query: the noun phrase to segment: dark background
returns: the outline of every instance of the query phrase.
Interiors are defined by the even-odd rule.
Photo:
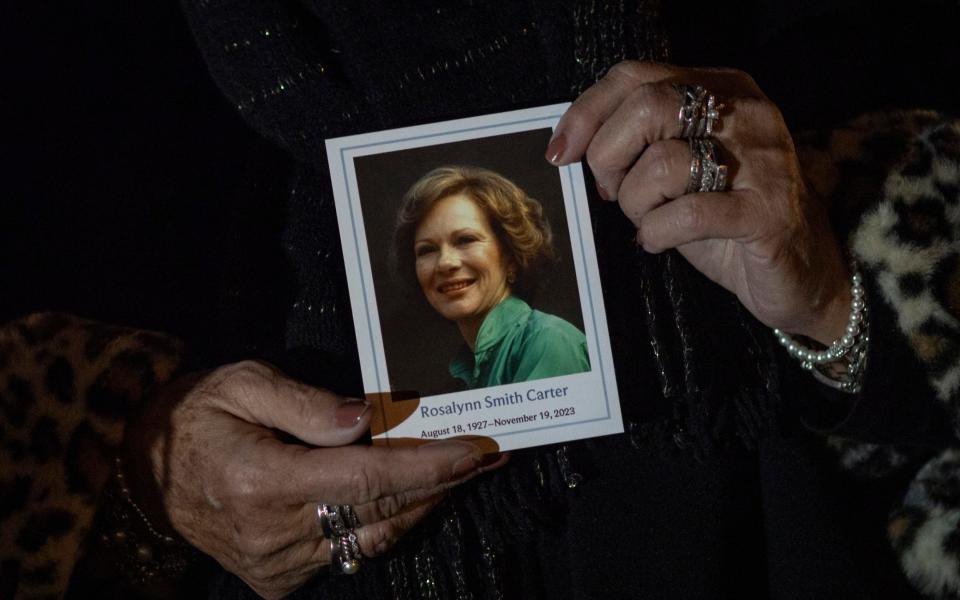
[[[0,322],[41,310],[63,311],[99,321],[171,332],[184,340],[197,366],[259,356],[233,340],[251,337],[234,334],[233,316],[223,311],[225,292],[241,281],[273,283],[261,292],[264,318],[249,327],[274,330],[282,337],[282,320],[289,291],[277,286],[277,272],[288,269],[279,242],[289,164],[284,154],[249,129],[212,81],[177,2],[126,2],[107,0],[93,3],[5,3],[0,16],[0,60],[3,114],[0,160]]]
[[[393,271],[389,256],[393,243],[394,225],[403,194],[422,176],[434,168],[446,165],[466,165],[487,168],[505,176],[542,204],[553,233],[558,262],[542,273],[540,289],[523,297],[533,308],[562,317],[583,331],[582,316],[558,169],[542,159],[551,134],[550,128],[527,131],[361,157],[354,160],[382,329],[388,372],[393,390],[414,391],[421,396],[453,391],[462,387],[447,371],[449,361],[464,342],[455,325],[439,316],[425,301],[413,274],[407,279]]]
[[[0,55],[2,123],[0,138],[0,322],[37,310],[58,309],[105,321],[172,331],[198,347],[222,333],[219,295],[224,272],[221,248],[242,245],[244,270],[236,277],[276,282],[276,269],[287,269],[280,248],[284,178],[283,157],[247,128],[211,82],[176,2],[129,2],[104,0],[90,3],[6,2],[0,10]],[[960,6],[954,0],[805,2],[746,1],[725,3],[664,1],[664,17],[673,42],[673,61],[691,65],[728,65],[746,69],[781,108],[791,128],[825,127],[870,109],[928,107],[956,113],[960,98],[955,76],[960,70]],[[281,303],[287,290],[263,290],[263,298]]]
[[[199,346],[216,334],[223,244],[227,244],[234,215],[251,207],[247,197],[237,191],[245,186],[251,164],[269,164],[270,150],[242,122],[211,82],[176,2],[122,2],[110,0],[92,3],[4,3],[1,25],[3,132],[0,136],[0,321],[38,310],[62,310],[99,320],[172,331]]]

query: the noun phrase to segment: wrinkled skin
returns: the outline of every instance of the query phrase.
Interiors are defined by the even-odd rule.
[[[271,366],[256,362],[243,362],[185,378],[161,389],[128,437],[128,459],[131,473],[152,474],[134,481],[135,490],[155,521],[171,526],[193,545],[212,557],[267,599],[285,597],[330,562],[329,542],[321,534],[316,503],[353,504],[362,525],[356,530],[363,553],[370,557],[386,551],[399,536],[427,514],[449,488],[481,472],[482,454],[474,444],[456,441],[438,442],[414,448],[390,448],[352,445],[369,427],[370,412],[362,402],[349,400],[290,379]]]
[[[618,64],[574,102],[559,123],[545,156],[554,164],[561,165],[585,158],[595,176],[601,197],[617,202],[637,229],[637,243],[650,253],[675,248],[699,271],[737,296],[746,309],[766,325],[829,343],[843,334],[850,309],[850,269],[827,222],[825,209],[803,178],[790,134],[780,113],[746,73],[732,70],[679,68],[666,65],[629,61]],[[731,167],[727,192],[686,193],[692,156],[687,141],[679,138],[678,111],[681,102],[671,83],[700,84],[724,102],[720,127],[712,135],[719,144],[718,161]]]

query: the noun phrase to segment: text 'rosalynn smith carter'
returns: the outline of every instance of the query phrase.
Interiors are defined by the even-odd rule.
[[[562,387],[536,388],[528,388],[525,392],[509,391],[499,396],[486,395],[482,400],[460,402],[454,401],[438,406],[420,406],[421,417],[426,418],[451,415],[460,415],[466,412],[471,412],[486,409],[538,401],[566,397],[568,392],[568,386]]]

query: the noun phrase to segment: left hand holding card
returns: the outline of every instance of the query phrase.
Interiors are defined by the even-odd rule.
[[[154,474],[132,487],[144,498],[157,498],[161,513],[150,516],[157,523],[166,518],[189,542],[245,581],[265,598],[283,598],[332,561],[331,546],[318,521],[318,504],[352,505],[358,519],[355,531],[362,555],[372,556],[385,552],[404,533],[427,514],[448,489],[480,473],[483,457],[479,447],[465,441],[443,441],[404,449],[350,445],[366,432],[372,415],[366,402],[347,399],[291,379],[268,364],[248,361],[189,376],[163,388],[129,437],[131,472]],[[313,446],[290,442],[277,432],[291,435]]]

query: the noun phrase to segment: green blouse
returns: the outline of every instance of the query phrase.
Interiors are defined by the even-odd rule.
[[[521,299],[510,296],[491,310],[482,323],[478,333],[475,353],[471,353],[465,345],[448,366],[451,375],[465,382],[468,389],[520,382],[590,371],[590,364],[584,333],[564,319],[532,309]]]

